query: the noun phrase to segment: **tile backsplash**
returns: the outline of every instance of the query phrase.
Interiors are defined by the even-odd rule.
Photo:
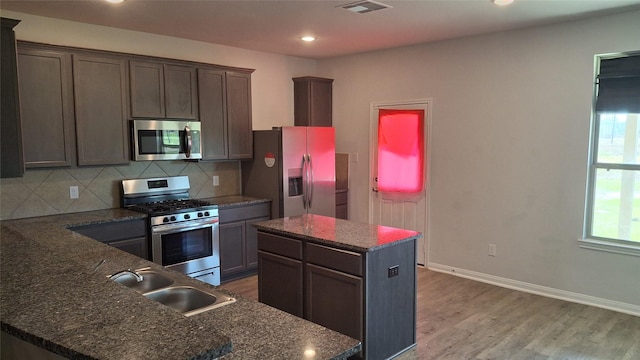
[[[216,162],[152,161],[138,161],[122,166],[57,169],[27,170],[22,178],[0,179],[0,219],[4,220],[114,208],[120,207],[120,184],[123,179],[145,178],[186,175],[190,182],[190,194],[192,198],[203,198],[232,195],[237,195],[241,193],[240,161]],[[70,199],[70,186],[78,186],[79,199]],[[219,175],[219,186],[213,186],[212,176]]]

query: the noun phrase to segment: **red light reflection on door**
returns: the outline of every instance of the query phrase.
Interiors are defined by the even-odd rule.
[[[388,192],[402,192],[413,193],[422,191],[423,187],[424,161],[424,110],[381,110],[379,112],[378,135],[378,190]]]

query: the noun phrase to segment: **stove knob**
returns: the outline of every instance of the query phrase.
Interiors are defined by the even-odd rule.
[[[176,221],[176,217],[175,216],[171,216],[170,219],[172,221]]]
[[[164,222],[162,223],[166,223],[170,221],[168,217],[164,217],[162,221]]]
[[[199,218],[202,217],[203,217],[203,213],[202,212],[198,212],[197,215]]]
[[[187,220],[191,218],[192,217],[188,214],[185,214],[184,217],[185,220]]]
[[[210,215],[209,211],[205,211],[204,215],[205,213],[205,216],[210,216]]]

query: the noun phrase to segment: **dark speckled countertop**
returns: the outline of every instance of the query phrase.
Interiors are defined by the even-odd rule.
[[[110,280],[105,276],[127,268],[135,269],[149,266],[154,269],[164,271],[172,277],[201,286],[211,286],[172,271],[164,270],[157,265],[68,230],[68,226],[135,219],[145,215],[123,209],[111,209],[89,212],[5,221],[1,223],[0,276],[0,318],[3,331],[66,357],[86,359],[257,359],[345,359],[362,348],[359,341],[257,302],[232,294],[238,299],[235,303],[190,317],[186,317],[127,288]],[[232,199],[224,199],[221,206],[236,204]],[[107,261],[94,272],[95,267],[102,258]],[[261,201],[239,197],[236,201]]]
[[[384,226],[356,222],[311,214],[269,220],[253,224],[258,229],[270,233],[292,237],[343,249],[364,252],[374,251],[378,249],[398,243],[422,237],[420,232]]]
[[[272,201],[269,199],[259,198],[242,195],[233,195],[231,196],[217,197],[211,198],[207,198],[201,199],[208,201],[213,204],[217,205],[221,209],[228,207],[233,207],[250,205],[262,203]]]

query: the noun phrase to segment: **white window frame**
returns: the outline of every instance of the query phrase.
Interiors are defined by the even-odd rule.
[[[599,140],[600,117],[596,111],[597,89],[594,85],[593,107],[592,107],[588,172],[583,238],[578,240],[578,244],[582,248],[632,255],[640,257],[640,243],[632,241],[594,236],[591,234],[593,213],[594,215],[593,207],[595,199],[595,188],[596,174],[599,169],[615,169],[636,171],[640,171],[640,164],[598,163],[597,159]],[[622,56],[622,54],[595,55],[595,77],[599,72],[600,64],[601,60]],[[639,55],[637,51],[631,55]]]

